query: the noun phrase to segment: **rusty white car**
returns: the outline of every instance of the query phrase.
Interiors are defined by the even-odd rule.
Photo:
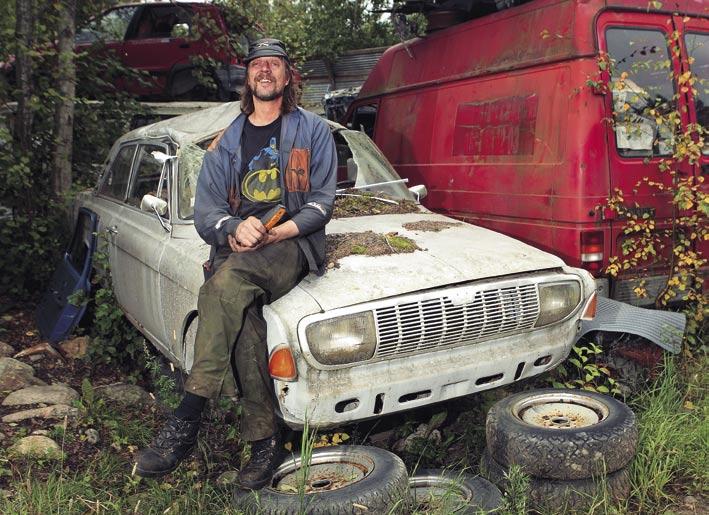
[[[407,202],[415,208],[406,213],[333,218],[326,228],[328,235],[369,232],[407,237],[417,248],[414,252],[372,256],[360,252],[342,257],[321,276],[308,275],[287,295],[263,309],[268,326],[267,340],[280,414],[286,425],[300,429],[307,418],[311,425],[326,427],[381,416],[498,387],[545,372],[568,356],[583,318],[593,317],[597,287],[587,271],[566,266],[559,258],[501,234],[432,213],[418,203],[421,187],[408,188],[366,135],[331,123],[341,164],[340,175],[346,171],[350,195],[367,192],[385,202]],[[188,372],[191,366],[198,317],[197,298],[209,249],[194,229],[193,214],[196,180],[207,145],[239,114],[239,103],[230,103],[136,129],[120,138],[110,152],[97,188],[80,196],[82,211],[98,219],[99,231],[106,231],[115,295],[129,320],[174,364]],[[278,371],[274,360],[292,359],[295,369],[288,377]],[[426,230],[428,223],[432,221],[439,230]]]

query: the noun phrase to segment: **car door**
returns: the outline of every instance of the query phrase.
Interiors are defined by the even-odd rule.
[[[170,237],[168,187],[168,172],[171,161],[160,159],[170,152],[168,142],[152,141],[143,141],[138,143],[126,196],[120,217],[115,218],[112,225],[114,252],[111,258],[111,264],[114,290],[117,300],[130,319],[157,345],[168,351],[161,308],[161,292],[158,268],[161,255]],[[141,210],[141,203],[146,193],[168,201],[168,211],[162,216],[153,211]]]

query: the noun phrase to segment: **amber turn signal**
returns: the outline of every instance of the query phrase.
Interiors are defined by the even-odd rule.
[[[589,299],[586,304],[581,319],[584,320],[591,320],[595,317],[597,308],[597,292],[594,292]]]
[[[287,344],[282,344],[273,349],[269,358],[269,373],[272,378],[284,381],[294,381],[297,377],[297,372],[294,360],[290,348]]]

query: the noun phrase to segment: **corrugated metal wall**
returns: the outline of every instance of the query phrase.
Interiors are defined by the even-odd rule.
[[[322,105],[324,94],[330,90],[361,86],[367,77],[370,71],[378,61],[386,47],[380,47],[346,52],[336,60],[333,67],[335,84],[333,88],[325,64],[322,60],[314,60],[306,61],[300,68],[303,78],[303,96],[301,102],[305,107],[320,113],[324,112]]]

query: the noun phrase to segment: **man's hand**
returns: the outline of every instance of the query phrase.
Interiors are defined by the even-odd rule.
[[[238,225],[234,236],[237,244],[241,247],[254,248],[260,246],[264,239],[267,233],[266,229],[258,218],[251,216]],[[233,248],[230,240],[230,246]]]
[[[291,219],[282,224],[265,233],[257,245],[248,246],[244,244],[238,239],[239,229],[241,226],[253,217],[250,217],[237,227],[236,236],[228,235],[228,242],[233,252],[244,252],[256,250],[262,246],[274,243],[295,237],[299,235],[299,229]],[[260,223],[257,219],[256,221]]]

